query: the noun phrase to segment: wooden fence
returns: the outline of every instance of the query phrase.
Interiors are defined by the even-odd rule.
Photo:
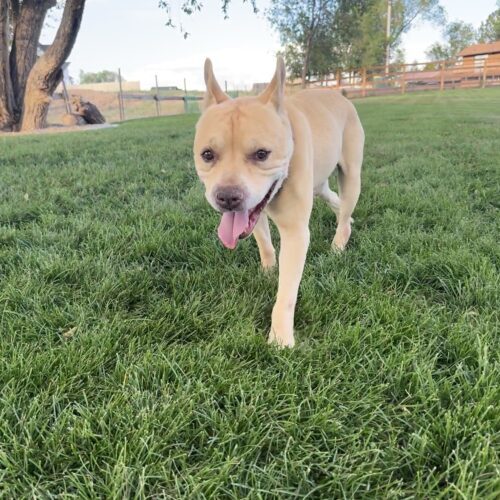
[[[143,93],[139,94],[135,93],[124,93],[122,89],[122,82],[121,71],[119,67],[118,72],[119,86],[118,99],[118,103],[120,115],[120,121],[123,121],[126,117],[124,100],[143,101],[155,101],[156,116],[161,116],[161,101],[183,101],[183,105],[184,113],[189,112],[189,101],[195,101],[202,100],[202,98],[197,96],[188,96],[186,90],[184,95],[176,96],[163,96],[160,94],[157,75],[155,75],[155,88],[156,92],[153,94],[147,94]],[[186,81],[184,78],[184,87],[186,88]]]
[[[307,82],[307,88],[335,88],[343,91],[349,97],[364,97],[374,95],[395,94],[426,90],[441,90],[455,88],[470,88],[500,86],[500,62],[490,62],[486,59],[481,61],[476,65],[466,65],[460,64],[455,61],[443,61],[407,64],[391,64],[387,73],[385,66],[380,66],[344,71],[338,70],[333,74],[320,79],[313,79]],[[301,82],[294,82],[288,87],[293,91],[301,86]]]
[[[408,64],[390,64],[387,73],[384,66],[355,69],[347,71],[340,70],[323,78],[312,79],[307,84],[307,88],[332,88],[341,90],[350,98],[365,97],[374,95],[403,94],[417,91],[500,86],[500,62],[486,60],[478,61],[478,65],[465,65],[455,61],[444,61]],[[118,92],[98,92],[82,89],[78,93],[95,104],[109,122],[121,121],[126,119],[141,118],[199,111],[198,101],[202,100],[201,91],[188,95],[185,85],[183,91],[179,89],[167,90],[158,86],[157,77],[156,84],[149,92],[125,91],[122,82],[118,82]],[[49,111],[50,123],[60,124],[63,115],[71,111],[68,97],[56,92]],[[301,88],[301,82],[293,82],[287,85],[287,90],[292,93]],[[238,97],[239,91],[227,92],[233,97]],[[257,89],[253,92],[244,92],[243,95],[254,95]],[[166,95],[165,92],[173,93],[178,95]],[[66,108],[63,102],[66,98]]]
[[[182,96],[162,96],[158,94],[147,94],[125,93],[118,93],[118,105],[120,108],[120,120],[126,119],[126,108],[125,101],[155,101],[156,116],[162,115],[160,102],[165,101],[182,101],[183,105],[184,113],[189,112],[189,103],[202,100],[204,98],[197,96],[184,95]]]

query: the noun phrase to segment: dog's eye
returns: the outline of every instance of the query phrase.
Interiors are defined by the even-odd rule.
[[[202,159],[206,162],[209,163],[215,160],[215,156],[214,152],[210,149],[205,149],[201,154]]]
[[[263,149],[259,149],[253,154],[253,158],[257,161],[261,161],[260,162],[267,160],[271,152]]]

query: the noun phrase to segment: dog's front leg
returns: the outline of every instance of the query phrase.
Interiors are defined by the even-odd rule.
[[[272,243],[271,236],[267,214],[263,213],[260,216],[253,233],[258,245],[261,261],[262,268],[265,270],[269,270],[273,268],[276,263],[275,250]]]
[[[279,281],[277,299],[272,312],[272,321],[269,342],[284,347],[293,347],[295,343],[294,338],[294,314],[298,291],[302,275],[310,238],[308,222],[304,221],[292,226],[278,227],[281,239],[281,247],[279,257]]]

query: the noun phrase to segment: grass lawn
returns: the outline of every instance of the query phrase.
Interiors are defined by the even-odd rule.
[[[261,273],[255,241],[248,239],[234,253],[224,249],[216,238],[217,214],[207,205],[193,167],[191,148],[195,115],[128,122],[114,130],[0,139],[0,498],[132,498],[500,498],[499,192],[500,178],[500,88],[366,99],[356,101],[367,135],[363,188],[349,249],[340,257],[329,249],[335,226],[334,214],[318,199],[312,215],[312,241],[295,316],[298,347],[292,351],[269,348],[266,343],[278,275]]]

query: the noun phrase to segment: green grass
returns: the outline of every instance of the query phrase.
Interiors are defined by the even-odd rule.
[[[77,498],[500,498],[499,214],[500,88],[356,100],[367,136],[362,193],[350,246],[343,256],[330,251],[335,224],[331,211],[318,199],[312,215],[312,241],[295,316],[298,347],[292,351],[267,347],[266,340],[278,276],[261,273],[255,241],[242,242],[236,252],[225,251],[216,238],[217,215],[206,203],[191,160],[194,115],[129,122],[116,129],[65,135],[0,138],[0,498]]]

